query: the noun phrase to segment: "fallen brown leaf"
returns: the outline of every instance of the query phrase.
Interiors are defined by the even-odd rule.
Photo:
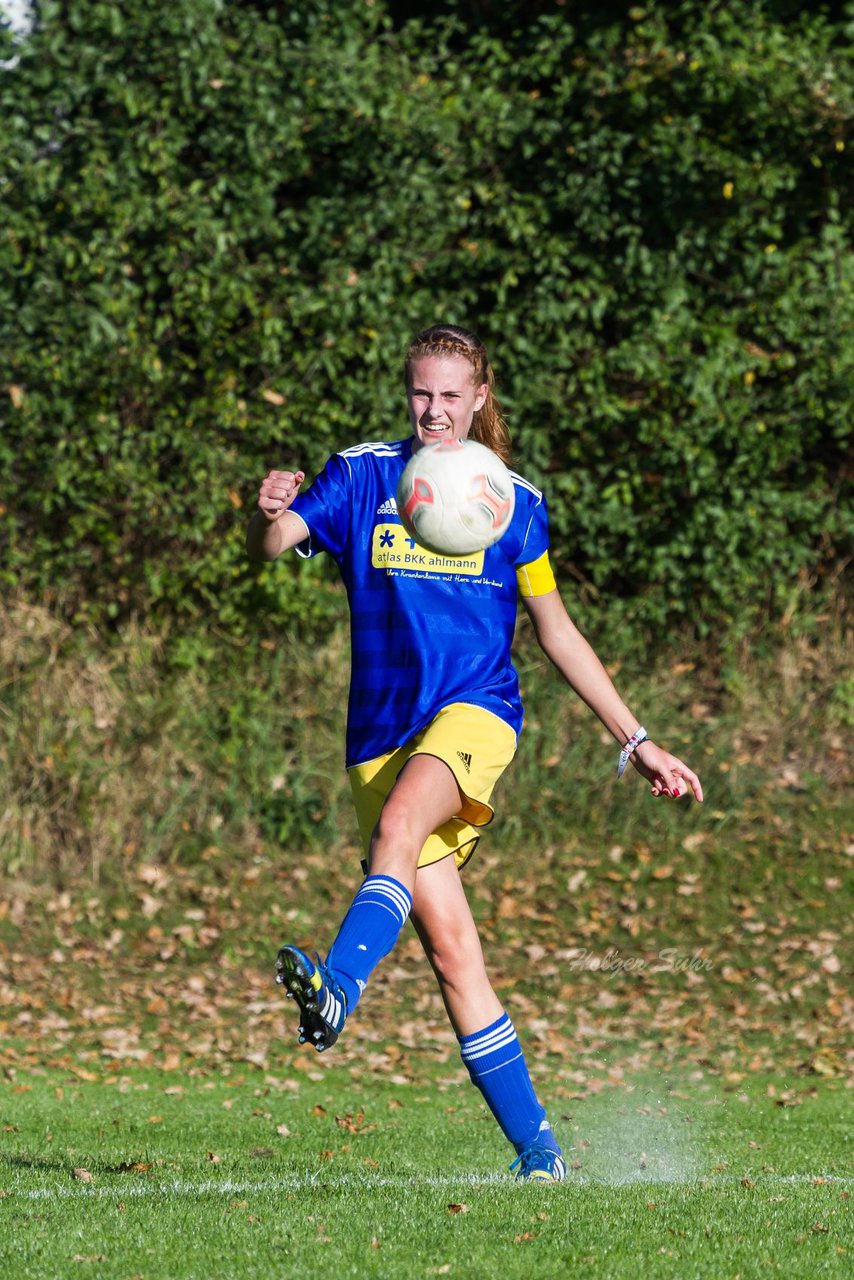
[[[361,1131],[364,1126],[365,1118],[364,1112],[360,1111],[354,1117],[350,1112],[342,1116],[336,1116],[335,1120],[338,1127],[350,1133],[357,1133]]]

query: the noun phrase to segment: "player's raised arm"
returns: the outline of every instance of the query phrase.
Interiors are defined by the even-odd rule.
[[[272,560],[284,551],[296,546],[306,538],[306,528],[304,522],[289,509],[305,477],[302,471],[274,471],[269,472],[260,486],[258,504],[247,531],[247,549],[250,559],[258,561]]]

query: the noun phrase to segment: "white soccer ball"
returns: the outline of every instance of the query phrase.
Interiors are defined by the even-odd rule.
[[[468,440],[451,440],[421,447],[413,455],[401,476],[396,495],[399,516],[408,533],[429,550],[448,555],[461,555],[481,551],[497,542],[506,531],[512,518],[515,504],[514,485],[508,469],[497,455],[484,445]]]

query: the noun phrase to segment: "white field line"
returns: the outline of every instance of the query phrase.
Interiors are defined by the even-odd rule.
[[[402,1191],[426,1188],[447,1190],[462,1187],[498,1186],[517,1188],[520,1184],[506,1174],[443,1176],[376,1176],[348,1175],[332,1178],[307,1173],[258,1181],[206,1180],[198,1183],[177,1179],[167,1182],[143,1182],[126,1185],[94,1186],[90,1185],[49,1187],[26,1190],[5,1189],[7,1196],[33,1200],[100,1198],[104,1197],[135,1198],[222,1196],[285,1192],[316,1188],[325,1190],[394,1188]],[[568,1190],[591,1189],[597,1187],[626,1187],[640,1184],[646,1187],[693,1185],[715,1187],[740,1184],[743,1178],[737,1175],[675,1179],[656,1178],[608,1180],[573,1176],[563,1186]],[[854,1183],[854,1177],[825,1174],[799,1174],[781,1175],[757,1173],[749,1176],[757,1189],[784,1184],[807,1185],[822,1180],[828,1184],[844,1186]]]

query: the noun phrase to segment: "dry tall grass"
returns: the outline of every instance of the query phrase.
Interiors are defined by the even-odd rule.
[[[342,764],[347,674],[346,633],[336,631],[319,649],[217,642],[209,659],[188,670],[168,662],[172,636],[140,626],[128,627],[116,642],[76,629],[44,609],[21,603],[0,609],[0,873],[25,881],[59,883],[83,873],[93,881],[120,881],[128,864],[196,859],[212,847],[241,856],[280,846],[352,841],[355,836]],[[851,779],[844,737],[854,723],[854,681],[851,674],[851,636],[840,616],[825,618],[811,635],[781,637],[761,660],[748,649],[713,667],[696,653],[627,660],[617,679],[632,704],[700,768],[711,756],[731,784],[734,770],[755,768],[796,788],[804,771],[835,787]],[[580,703],[556,695],[558,682],[522,627],[519,656],[529,725],[508,783],[512,810],[540,813],[545,776],[560,787],[555,763],[567,764],[581,807],[599,793],[611,759]]]
[[[285,798],[291,791],[314,803],[305,821],[316,826],[324,816],[316,799],[331,787],[343,791],[342,770],[336,769],[347,669],[340,641],[322,654],[304,653],[287,662],[284,653],[223,648],[216,663],[176,670],[163,661],[170,637],[135,626],[125,630],[119,643],[105,644],[97,635],[79,632],[44,609],[22,604],[0,611],[0,867],[23,879],[61,881],[86,870],[93,880],[119,878],[126,863],[193,857],[212,842],[251,853],[263,836],[297,834],[297,820],[286,821]],[[302,734],[311,738],[311,756],[300,761]]]

